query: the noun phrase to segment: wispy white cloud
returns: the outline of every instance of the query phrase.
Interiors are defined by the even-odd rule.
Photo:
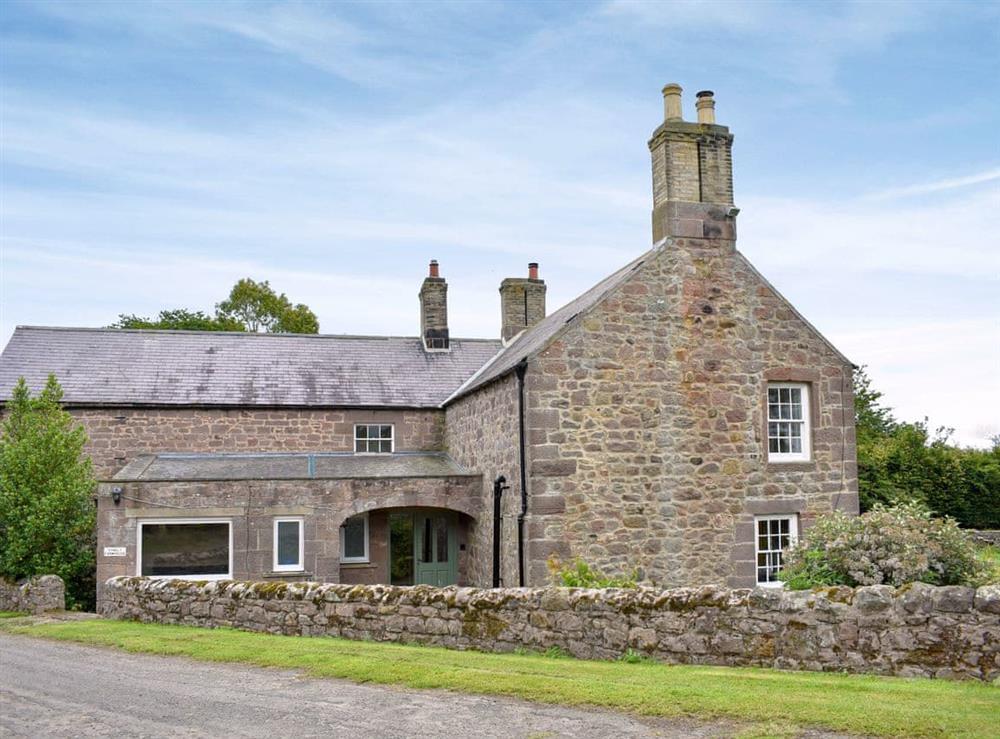
[[[679,44],[690,53],[718,65],[734,65],[745,69],[751,67],[764,76],[794,82],[800,88],[823,90],[824,94],[842,96],[837,81],[838,71],[844,62],[861,51],[880,48],[897,36],[926,24],[935,14],[935,8],[927,4],[881,3],[856,2],[832,4],[783,2],[776,0],[745,2],[738,0],[666,0],[660,3],[641,0],[610,0],[602,9],[606,17],[655,29],[655,43]]]
[[[970,175],[950,177],[935,181],[885,189],[867,196],[872,200],[886,200],[918,195],[924,195],[982,184],[1000,180],[1000,167]],[[1000,194],[994,191],[993,198],[1000,200]]]

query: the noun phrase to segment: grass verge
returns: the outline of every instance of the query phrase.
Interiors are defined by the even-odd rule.
[[[0,619],[20,618],[29,615],[23,612],[9,611],[0,611]]]
[[[717,718],[787,727],[821,727],[837,731],[885,736],[933,736],[966,737],[995,736],[996,718],[1000,713],[1000,687],[979,683],[783,671],[769,669],[675,666],[643,661],[637,663],[555,659],[533,654],[490,654],[397,644],[268,635],[225,629],[206,629],[102,620],[2,626],[7,632],[123,649],[130,652],[188,657],[209,662],[229,662],[301,670],[310,676],[344,678],[352,681],[515,697],[543,703],[609,708],[647,716]]]
[[[985,566],[987,570],[985,581],[991,584],[1000,584],[1000,547],[992,545],[983,545],[977,552],[978,557]]]

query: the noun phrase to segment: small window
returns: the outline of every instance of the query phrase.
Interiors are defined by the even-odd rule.
[[[810,460],[809,387],[805,384],[773,384],[768,384],[768,419],[767,424],[768,460],[772,462],[797,461],[806,461]]]
[[[137,525],[137,575],[159,578],[213,580],[232,579],[232,547],[231,522],[226,520],[190,519],[181,520],[140,521]]]
[[[274,519],[274,557],[273,568],[275,572],[286,571],[302,571],[304,567],[304,549],[303,520],[299,518]]]
[[[783,564],[783,553],[797,540],[797,516],[764,516],[755,518],[756,538],[756,581],[759,586],[780,587],[783,583],[777,578]]]
[[[369,559],[369,530],[367,513],[349,518],[341,527],[340,531],[341,549],[341,562],[348,563],[367,563]]]
[[[388,454],[394,452],[393,425],[389,424],[355,424],[355,452],[365,454]]]

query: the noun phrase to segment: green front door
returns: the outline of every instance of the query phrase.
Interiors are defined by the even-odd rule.
[[[417,510],[414,514],[414,576],[415,584],[427,584],[437,586],[453,585],[457,583],[457,523],[455,515],[441,511],[422,512]]]

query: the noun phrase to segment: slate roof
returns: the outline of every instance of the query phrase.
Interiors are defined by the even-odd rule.
[[[344,453],[261,453],[257,454],[175,454],[141,455],[137,457],[113,477],[114,481],[141,481],[294,480],[321,479],[397,478],[475,476],[442,453],[401,453],[389,455],[356,455]]]
[[[512,371],[521,360],[534,355],[546,348],[566,324],[596,305],[640,268],[658,248],[654,247],[603,280],[529,329],[520,334],[450,396],[447,401],[455,400],[494,380]]]
[[[36,327],[20,326],[0,356],[0,400],[7,399],[19,376],[24,376],[33,390],[41,389],[49,373],[56,373],[68,405],[133,405],[437,407],[502,348],[498,340],[452,339],[450,352],[425,352],[420,338]]]

